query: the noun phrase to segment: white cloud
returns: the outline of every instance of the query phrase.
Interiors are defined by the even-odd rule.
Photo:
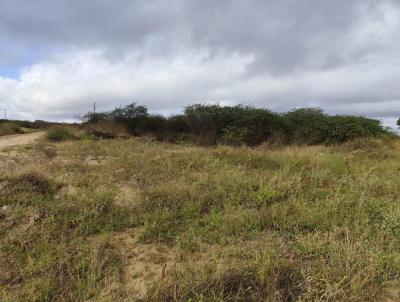
[[[72,53],[54,58],[50,61],[34,65],[24,70],[12,94],[14,109],[23,117],[32,119],[39,118],[47,118],[60,119],[67,118],[90,109],[92,102],[97,102],[99,108],[108,109],[114,106],[135,101],[141,101],[152,109],[161,111],[170,109],[175,110],[196,100],[202,101],[213,97],[213,91],[233,84],[245,74],[246,66],[252,62],[252,58],[234,55],[210,57],[206,51],[200,51],[196,53],[189,53],[169,61],[160,59],[148,60],[141,60],[137,54],[127,55],[121,60],[116,61],[108,58],[103,52],[86,50]]]

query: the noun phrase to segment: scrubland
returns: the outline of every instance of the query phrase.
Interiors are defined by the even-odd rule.
[[[43,141],[35,145],[4,150],[0,154],[0,301],[396,301],[400,266],[400,144],[398,140],[360,139],[340,145],[327,146],[249,147],[204,147],[156,142],[146,138],[99,140],[84,139],[55,143]]]
[[[2,136],[20,134],[46,130],[47,129],[52,125],[56,125],[56,123],[52,123],[38,120],[33,122],[29,121],[11,120],[13,121],[9,120],[0,119],[0,137]]]

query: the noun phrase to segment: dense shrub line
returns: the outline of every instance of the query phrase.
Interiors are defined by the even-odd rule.
[[[31,121],[17,120],[13,120],[12,123],[19,127],[23,128],[32,129],[46,129],[52,125],[58,124],[61,125],[61,123],[57,123],[40,120]],[[5,124],[9,124],[10,122],[10,120],[0,119],[0,126]]]
[[[286,144],[294,143],[303,144],[340,143],[363,137],[378,137],[391,134],[389,130],[385,129],[378,120],[358,116],[346,115],[329,115],[317,108],[307,108],[297,109],[281,114],[273,112],[267,109],[244,105],[228,106],[201,104],[197,104],[186,107],[183,114],[166,117],[149,113],[147,107],[133,103],[126,106],[116,108],[110,112],[89,113],[84,116],[85,124],[91,126],[92,131],[97,131],[93,125],[102,123],[103,129],[98,136],[115,136],[115,133],[107,135],[102,132],[109,132],[116,127],[124,127],[129,134],[138,135],[151,133],[161,140],[174,141],[178,139],[190,139],[202,145],[214,145],[219,144],[240,145],[244,144],[252,146],[267,142],[278,142]],[[108,123],[109,127],[104,127],[104,123]]]

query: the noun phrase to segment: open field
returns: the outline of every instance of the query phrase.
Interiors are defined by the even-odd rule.
[[[155,142],[145,138],[125,140],[82,140],[58,143],[41,142],[31,146],[22,146],[0,151],[0,301],[296,301],[396,301],[400,266],[400,145],[398,141],[360,140],[339,146],[287,147],[278,149],[216,146],[207,148]]]

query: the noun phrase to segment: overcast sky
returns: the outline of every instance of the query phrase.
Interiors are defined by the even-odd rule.
[[[100,110],[135,101],[148,105],[151,111],[168,114],[180,111],[183,106],[198,102],[218,102],[222,104],[246,103],[281,111],[299,107],[320,107],[330,113],[358,114],[381,119],[387,124],[394,125],[394,121],[400,116],[400,1],[393,0],[160,0],[0,0],[0,107],[7,107],[13,118],[71,120],[78,114],[89,110],[96,101]]]

